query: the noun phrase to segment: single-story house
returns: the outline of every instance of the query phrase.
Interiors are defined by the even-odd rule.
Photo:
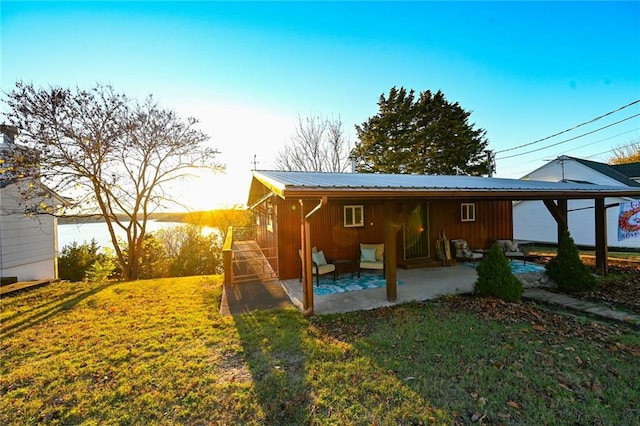
[[[358,258],[360,243],[384,243],[384,252],[387,299],[395,301],[397,288],[397,267],[413,267],[436,257],[436,241],[441,230],[450,239],[465,238],[472,248],[488,248],[494,239],[513,239],[512,202],[516,200],[542,200],[555,219],[557,233],[566,229],[567,201],[571,199],[595,200],[596,232],[596,265],[606,274],[606,234],[604,230],[604,198],[613,196],[640,197],[640,187],[608,186],[569,182],[548,182],[463,176],[294,172],[278,171],[254,171],[247,204],[255,213],[257,230],[256,241],[263,250],[275,251],[276,255],[268,259],[281,280],[302,277],[304,311],[313,313],[313,303],[311,254],[312,246],[322,250],[331,258]]]
[[[521,179],[534,181],[587,183],[633,189],[640,189],[640,163],[613,165],[566,156],[561,156],[526,175]],[[514,239],[546,243],[557,243],[557,234],[555,230],[555,220],[540,200],[520,200],[514,202],[513,213]],[[594,199],[580,199],[568,201],[568,227],[574,241],[581,246],[595,246]],[[607,239],[609,247],[639,249],[640,245],[640,236],[618,241],[618,226],[619,204],[632,201],[634,197],[617,196],[605,198],[607,214]]]

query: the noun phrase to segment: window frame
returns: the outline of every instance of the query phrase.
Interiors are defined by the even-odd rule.
[[[364,227],[364,205],[343,205],[343,223],[345,228]],[[356,221],[358,217],[358,212],[360,220],[359,222]],[[351,220],[349,221],[347,220],[350,215]]]
[[[461,207],[460,214],[461,222],[476,222],[476,203],[461,203]]]

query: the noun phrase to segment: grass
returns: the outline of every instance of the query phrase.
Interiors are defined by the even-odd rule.
[[[547,325],[543,333],[537,324],[495,320],[441,301],[427,304],[411,304],[365,312],[304,318],[294,308],[221,318],[218,311],[221,294],[220,276],[210,276],[109,284],[61,283],[3,298],[1,315],[0,423],[8,425],[49,424],[317,424],[348,425],[501,423],[506,424],[637,424],[640,416],[637,402],[640,398],[640,363],[635,350],[640,348],[640,337],[635,329],[607,326],[606,338],[596,340],[564,335]]]
[[[636,251],[618,251],[610,250],[608,253],[608,258],[612,260],[631,261],[640,262],[640,253]],[[554,246],[525,245],[527,253],[534,255],[549,256],[555,256],[557,253],[557,248]],[[595,250],[579,250],[580,256],[591,257],[595,257]]]

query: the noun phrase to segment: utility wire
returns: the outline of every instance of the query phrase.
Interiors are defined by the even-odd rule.
[[[600,155],[615,151],[615,149],[622,149],[633,146],[639,144],[636,142],[635,142],[616,148],[608,149],[610,150],[604,151],[596,154],[590,155],[592,156],[584,157],[585,159],[596,157]]]
[[[639,99],[620,107],[615,110],[611,111],[587,121],[582,123],[549,136],[539,139],[535,141],[514,147],[494,152],[497,154],[510,151],[515,150],[539,143],[554,137],[576,129],[585,125],[592,123],[601,119],[624,109],[630,106],[640,103],[640,99]],[[502,157],[505,158],[512,158],[510,157]]]
[[[630,130],[620,133],[601,139],[576,147],[572,148],[568,150],[562,151],[562,154],[555,154],[558,155],[565,155],[574,151],[602,142],[612,139],[616,138],[623,135],[639,130],[640,130],[640,127],[637,127]],[[549,157],[553,157],[555,155],[551,154],[536,159],[535,161],[541,160],[546,161],[550,160],[544,160]],[[587,157],[581,157],[584,158],[590,158],[594,156],[589,156]],[[624,149],[626,147],[619,147]],[[610,148],[609,150],[614,150]]]
[[[599,131],[613,126],[636,117],[640,115],[640,113],[633,115],[626,118],[594,130],[559,142],[539,148],[538,148],[518,154],[497,158],[495,160],[500,160],[512,158],[528,154],[539,151],[571,141],[594,133]],[[504,152],[503,150],[499,152]]]

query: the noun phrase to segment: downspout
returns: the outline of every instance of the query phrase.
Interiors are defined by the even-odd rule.
[[[317,206],[304,216],[302,230],[303,256],[304,260],[303,265],[304,270],[303,277],[304,275],[303,299],[307,304],[306,309],[301,313],[305,317],[312,316],[314,312],[313,293],[313,280],[312,269],[309,260],[311,247],[310,240],[309,222],[310,218],[322,208],[327,202],[327,197],[323,196],[320,200]],[[303,206],[303,201],[299,200],[301,206]]]

